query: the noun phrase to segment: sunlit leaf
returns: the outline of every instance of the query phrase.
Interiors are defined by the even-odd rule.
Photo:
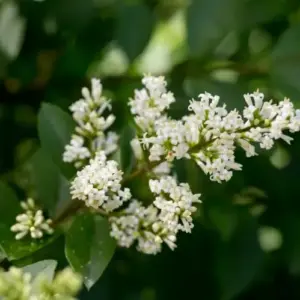
[[[187,18],[188,42],[191,55],[199,57],[208,54],[211,49],[215,48],[228,33],[236,27],[237,23],[237,16],[239,15],[240,9],[241,1],[237,0],[193,0],[188,8]]]

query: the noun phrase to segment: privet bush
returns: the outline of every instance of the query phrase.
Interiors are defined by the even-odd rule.
[[[205,92],[189,102],[186,115],[179,119],[175,119],[169,116],[168,109],[176,100],[175,95],[167,89],[165,78],[145,75],[142,80],[142,88],[134,91],[128,103],[132,115],[134,134],[129,143],[135,158],[130,169],[124,170],[118,154],[124,145],[120,145],[120,134],[112,129],[115,117],[111,111],[113,103],[104,95],[101,80],[91,79],[91,89],[84,87],[82,91],[82,98],[72,104],[70,108],[75,126],[66,114],[57,107],[47,104],[42,107],[39,117],[39,132],[42,146],[49,158],[54,160],[68,178],[65,182],[64,189],[72,196],[64,201],[64,205],[54,212],[47,207],[39,207],[29,195],[27,201],[19,203],[14,197],[10,196],[13,202],[8,214],[6,227],[1,228],[7,238],[2,244],[4,252],[13,259],[25,256],[33,251],[43,247],[61,235],[66,234],[65,254],[71,266],[77,274],[68,269],[57,275],[52,283],[41,274],[33,280],[31,275],[20,269],[12,268],[7,272],[2,272],[0,276],[0,294],[7,299],[73,299],[80,286],[80,273],[89,288],[97,281],[112,257],[116,245],[127,248],[133,247],[144,254],[159,254],[165,244],[174,251],[180,246],[179,232],[190,233],[194,227],[193,218],[201,202],[201,195],[193,193],[192,189],[188,183],[178,181],[173,165],[182,159],[194,161],[210,179],[219,183],[231,180],[234,171],[242,171],[242,166],[235,158],[236,148],[241,148],[248,157],[254,156],[259,148],[266,150],[272,149],[275,141],[281,139],[287,143],[293,141],[289,134],[300,130],[300,110],[295,110],[288,98],[278,102],[266,101],[260,91],[244,95],[245,106],[242,112],[227,109],[225,104],[220,103],[219,97]],[[130,184],[138,177],[143,177],[146,188],[151,195],[151,199],[140,199],[131,191]],[[0,189],[8,195],[13,193],[3,185]],[[19,247],[22,251],[10,254],[12,247]],[[85,252],[84,247],[92,248]],[[18,286],[12,290],[11,285]],[[79,231],[85,233],[78,236]]]

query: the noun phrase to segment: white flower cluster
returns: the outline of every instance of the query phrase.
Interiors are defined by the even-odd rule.
[[[218,182],[227,181],[231,178],[234,170],[241,170],[242,166],[235,159],[235,151],[238,146],[244,149],[248,157],[256,155],[256,147],[269,150],[277,139],[282,139],[288,143],[293,139],[285,133],[300,131],[300,111],[294,109],[293,105],[287,98],[275,104],[271,101],[264,101],[264,95],[258,91],[244,96],[247,105],[241,113],[236,110],[227,111],[226,105],[219,105],[219,96],[214,96],[206,92],[199,95],[197,100],[192,99],[188,107],[189,113],[180,119],[173,119],[167,115],[167,109],[175,100],[174,95],[167,90],[167,84],[164,77],[145,76],[142,81],[143,86],[142,90],[135,90],[134,97],[128,102],[137,127],[136,137],[130,142],[138,167],[128,178],[131,178],[145,171],[150,178],[156,178],[149,181],[150,189],[154,196],[154,202],[147,207],[135,200],[131,201],[128,207],[117,212],[113,212],[131,198],[130,189],[122,187],[122,172],[115,161],[107,160],[106,156],[117,148],[118,135],[110,132],[105,135],[104,131],[115,121],[113,114],[105,118],[101,115],[109,106],[109,102],[102,95],[102,86],[98,80],[92,79],[92,92],[85,87],[82,92],[84,98],[71,106],[73,117],[77,123],[76,132],[64,154],[64,160],[75,163],[76,167],[84,167],[77,174],[71,185],[72,198],[84,201],[87,206],[104,210],[111,224],[111,236],[115,238],[120,246],[129,247],[136,242],[138,251],[150,254],[155,254],[161,251],[163,242],[174,250],[178,232],[191,232],[193,225],[193,214],[196,210],[195,204],[200,202],[200,195],[192,193],[188,184],[177,184],[174,177],[169,176],[173,160],[185,158],[194,160],[211,179]]]
[[[17,223],[11,227],[11,231],[17,233],[15,237],[18,241],[19,240],[30,234],[31,238],[35,239],[39,239],[43,237],[44,233],[51,234],[55,231],[51,227],[52,219],[45,219],[42,211],[37,208],[35,204],[33,199],[29,198],[26,202],[21,202],[21,206],[25,213],[18,215],[16,218]]]
[[[151,190],[156,196],[155,200],[152,205],[144,208],[139,201],[133,201],[121,216],[114,216],[109,219],[112,227],[111,236],[115,238],[120,246],[125,247],[129,247],[137,240],[137,249],[142,252],[148,254],[156,254],[161,251],[163,242],[164,242],[173,250],[176,246],[176,236],[179,231],[190,232],[193,227],[192,218],[192,214],[197,210],[193,203],[201,203],[199,199],[200,195],[192,193],[188,184],[182,184],[178,185],[173,177],[166,176],[158,180],[150,180],[149,185]]]
[[[287,98],[277,104],[263,101],[264,95],[258,91],[244,96],[247,105],[241,115],[237,110],[227,111],[226,105],[219,106],[219,96],[214,96],[208,93],[200,94],[198,100],[191,100],[189,107],[191,114],[185,116],[179,120],[174,120],[161,113],[167,108],[172,101],[169,101],[162,105],[162,110],[157,109],[160,113],[154,115],[151,107],[148,114],[146,105],[141,110],[141,94],[145,95],[145,88],[140,91],[135,91],[136,98],[130,101],[131,110],[135,115],[135,120],[142,133],[141,142],[148,153],[149,162],[161,162],[184,158],[195,160],[205,173],[210,175],[210,179],[217,182],[228,181],[232,176],[232,170],[241,170],[241,165],[236,163],[234,153],[237,145],[243,148],[248,156],[256,155],[254,142],[262,148],[269,149],[273,146],[275,140],[282,139],[288,143],[293,139],[283,133],[286,131],[295,132],[300,130],[300,111],[294,109],[293,105]],[[159,86],[158,81],[165,89],[165,81],[160,77],[156,80],[151,77],[145,77],[142,82],[152,82],[152,87],[155,86],[154,82]],[[144,126],[144,124],[151,124],[151,126]]]
[[[123,172],[118,169],[118,162],[111,160],[107,160],[105,153],[102,151],[95,154],[95,158],[91,159],[89,164],[79,171],[78,171],[76,176],[71,185],[71,194],[73,199],[78,199],[84,201],[86,206],[96,208],[94,209],[103,208],[106,212],[110,212],[121,206],[125,202],[131,198],[130,190],[127,188],[122,189],[121,184]]]
[[[51,299],[64,300],[75,300],[74,296],[78,293],[81,287],[82,283],[81,277],[69,268],[64,269],[57,274],[52,283],[47,279],[43,273],[38,274],[34,280],[30,273],[26,273],[21,269],[15,267],[11,267],[8,272],[0,271],[0,293],[1,299],[10,300],[47,300]]]
[[[65,151],[63,155],[63,161],[70,163],[74,163],[75,167],[78,168],[82,167],[92,157],[94,153],[101,150],[105,152],[107,155],[113,152],[117,149],[117,143],[119,138],[117,134],[113,132],[108,132],[106,135],[105,131],[113,124],[115,118],[114,114],[110,114],[106,117],[102,116],[106,110],[111,108],[108,99],[102,95],[102,86],[99,79],[91,79],[91,91],[85,87],[82,90],[82,94],[83,98],[79,100],[70,106],[70,109],[73,114],[73,118],[77,124],[75,129],[76,133],[72,137],[70,143],[65,147]]]

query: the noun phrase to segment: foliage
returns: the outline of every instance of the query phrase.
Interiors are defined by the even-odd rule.
[[[87,288],[81,292],[80,299],[138,299],[146,300],[186,298],[221,299],[298,299],[300,292],[297,280],[300,273],[300,244],[298,240],[300,228],[300,206],[297,198],[299,194],[300,134],[295,134],[291,147],[279,141],[271,151],[249,159],[237,152],[237,159],[243,166],[243,171],[235,173],[231,181],[222,185],[210,181],[192,161],[179,161],[175,166],[179,182],[189,182],[193,193],[201,193],[202,202],[196,215],[195,226],[191,235],[178,235],[179,247],[173,252],[165,248],[159,256],[148,256],[133,250],[115,248],[114,242],[109,236],[106,219],[86,211],[67,220],[55,234],[39,240],[27,239],[16,241],[10,229],[21,210],[18,202],[32,196],[47,215],[58,223],[65,218],[64,211],[70,205],[69,182],[75,174],[75,169],[61,160],[64,147],[69,141],[75,125],[66,109],[79,98],[80,90],[94,76],[102,79],[105,95],[112,99],[113,113],[117,119],[111,127],[121,135],[120,147],[114,156],[126,174],[130,174],[136,162],[128,143],[134,135],[133,120],[129,113],[128,98],[133,96],[133,89],[138,88],[143,73],[165,75],[177,100],[171,107],[170,113],[175,119],[183,116],[191,98],[205,91],[219,95],[230,109],[243,107],[242,95],[258,88],[276,101],[288,96],[299,109],[300,87],[298,80],[300,73],[299,47],[300,25],[300,3],[295,0],[221,0],[41,0],[0,0],[0,134],[1,138],[0,157],[0,257],[3,267],[28,265],[39,260],[58,260],[58,270],[69,264],[83,275]],[[138,198],[150,199],[143,175],[130,182],[130,188]],[[51,274],[53,267],[46,268]]]

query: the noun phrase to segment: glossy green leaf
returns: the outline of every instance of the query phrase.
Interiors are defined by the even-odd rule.
[[[111,238],[109,233],[110,231],[108,220],[100,216],[90,214],[89,212],[76,217],[66,235],[66,243],[65,250],[67,259],[74,270],[82,274],[87,288],[90,289],[100,277],[108,265],[115,251],[115,241]]]
[[[121,48],[124,50],[130,60],[133,61],[144,49],[148,43],[155,23],[154,13],[144,4],[140,3],[120,3],[118,8],[119,12],[118,17],[116,32],[116,40]]]
[[[237,0],[193,0],[188,8],[187,17],[187,23],[188,43],[191,56],[201,57],[209,53],[210,50],[214,49],[227,34],[232,30],[236,28],[237,22],[237,17],[239,14],[241,7],[241,1]]]
[[[68,180],[61,174],[60,170],[47,155],[43,149],[39,149],[33,156],[30,161],[32,168],[32,177],[35,187],[37,191],[37,199],[36,201],[40,203],[43,208],[47,208],[49,211],[51,216],[56,216],[70,203],[71,199],[69,190],[70,184]]]
[[[65,145],[70,141],[75,126],[71,116],[56,106],[48,103],[43,103],[39,112],[38,117],[38,130],[39,136],[43,150],[47,153],[60,168],[66,177],[71,177],[75,172],[74,168],[69,164],[64,163],[62,160],[62,154],[63,154]]]

